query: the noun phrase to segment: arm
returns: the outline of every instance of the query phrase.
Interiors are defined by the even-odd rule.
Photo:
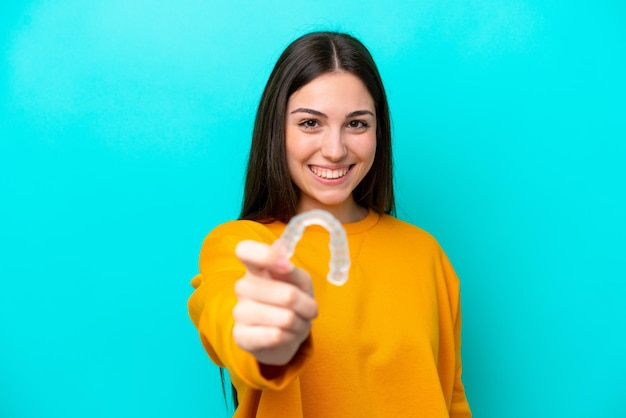
[[[450,406],[450,418],[471,418],[472,415],[461,378],[462,372],[461,343],[461,330],[462,320],[460,298],[460,285],[458,277],[445,253],[442,253],[442,261],[444,274],[446,278],[447,284],[449,303],[453,329],[454,363],[454,372],[452,384],[452,394]]]
[[[218,227],[207,236],[203,245],[200,260],[200,274],[193,279],[192,284],[196,289],[188,302],[190,318],[198,329],[202,343],[212,360],[251,387],[257,389],[280,389],[288,384],[299,372],[310,355],[311,345],[309,334],[311,319],[317,314],[317,306],[312,298],[310,280],[305,272],[296,269],[281,255],[280,251],[266,244],[276,239],[264,226],[251,222],[233,222]],[[250,242],[237,246],[245,238],[254,238],[257,242]]]
[[[454,385],[450,410],[450,418],[471,418],[472,416],[468,401],[466,397],[464,386],[461,379],[462,371],[461,348],[461,317],[460,304],[457,313],[457,317],[455,323],[454,335],[455,335],[456,364],[454,380]]]

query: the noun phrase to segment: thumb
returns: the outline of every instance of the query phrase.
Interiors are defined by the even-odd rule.
[[[268,271],[277,263],[280,253],[269,245],[261,242],[250,240],[243,240],[236,245],[235,254],[244,265],[249,272],[259,276],[268,275]]]
[[[312,282],[309,273],[302,269],[295,267],[288,258],[287,250],[280,241],[275,241],[271,246],[277,257],[276,261],[270,269],[270,274],[274,279],[293,284],[301,290],[313,296]]]

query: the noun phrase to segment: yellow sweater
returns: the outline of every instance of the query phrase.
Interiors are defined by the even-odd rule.
[[[320,315],[314,321],[311,334],[292,361],[280,369],[278,375],[270,380],[263,377],[253,356],[236,345],[231,332],[233,325],[232,310],[236,302],[233,283],[244,274],[244,268],[233,253],[239,240],[251,239],[272,244],[286,227],[282,222],[265,225],[250,221],[232,221],[216,227],[205,239],[200,256],[200,273],[191,281],[195,290],[188,302],[190,316],[211,359],[218,365],[227,368],[238,391],[240,404],[234,417],[342,418],[351,417],[472,417],[461,380],[459,282],[446,256],[434,238],[420,229],[390,216],[380,216],[371,211],[363,221],[344,225],[348,236],[351,264],[348,281],[343,287],[337,287],[325,281],[329,262],[328,233],[319,226],[308,227],[298,244],[292,262],[311,274]]]

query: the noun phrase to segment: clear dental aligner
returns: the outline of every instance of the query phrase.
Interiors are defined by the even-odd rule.
[[[334,285],[341,286],[347,281],[350,264],[349,252],[345,230],[339,221],[329,213],[323,210],[312,210],[300,214],[293,217],[287,225],[279,240],[286,249],[288,259],[293,255],[297,243],[301,238],[306,227],[312,225],[319,225],[326,229],[330,234],[329,246],[331,255],[330,260],[330,269],[326,279]]]

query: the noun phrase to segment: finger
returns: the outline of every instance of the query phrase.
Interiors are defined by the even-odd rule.
[[[310,275],[304,270],[295,267],[288,258],[287,250],[280,240],[276,240],[271,246],[277,256],[276,262],[270,267],[270,271],[272,278],[287,282],[292,283],[302,290],[313,296],[313,289]]]
[[[238,345],[245,350],[252,352],[269,349],[299,343],[301,339],[295,334],[276,327],[252,326],[236,324],[233,329],[233,337]]]
[[[270,245],[250,240],[240,241],[235,250],[237,256],[242,262],[250,273],[259,276],[263,276],[269,271],[272,278],[294,284],[305,292],[312,294],[312,287],[309,274],[302,270],[296,269],[287,256],[287,250],[279,241],[275,241],[274,244]]]
[[[308,334],[311,327],[311,321],[304,319],[292,310],[270,305],[260,303],[250,300],[245,300],[238,303],[233,310],[233,316],[237,324],[249,326],[259,326],[276,327],[297,334]]]
[[[263,275],[271,266],[275,264],[279,257],[279,252],[267,244],[250,240],[245,240],[240,242],[239,242],[235,249],[235,254],[251,273],[257,275]]]
[[[292,284],[304,292],[312,296],[313,296],[313,287],[311,278],[308,272],[292,265],[288,268],[270,269],[270,275],[273,279]]]
[[[235,293],[240,301],[248,299],[263,304],[272,305],[278,307],[292,310],[303,319],[308,320],[315,318],[317,316],[318,308],[315,299],[308,293],[303,291],[293,284],[277,280],[269,280],[252,276],[247,276],[235,282]]]

